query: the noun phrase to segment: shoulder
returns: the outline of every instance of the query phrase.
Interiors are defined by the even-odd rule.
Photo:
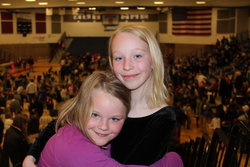
[[[91,142],[79,129],[74,126],[65,126],[61,128],[57,131],[59,132],[52,137],[55,138],[51,140],[50,147],[55,150],[54,151],[52,155],[55,155],[55,160],[56,158],[57,162],[62,163],[66,166],[98,166],[99,164],[103,164],[110,161],[110,160],[103,150],[99,147]]]
[[[169,119],[176,120],[176,115],[174,107],[168,106],[166,106],[160,109],[156,112],[153,114],[152,115],[152,116],[157,117],[161,117],[163,119]]]
[[[56,140],[58,147],[59,150],[60,148],[63,152],[63,148],[62,147],[64,147],[64,149],[71,151],[71,154],[73,154],[73,152],[84,154],[89,152],[89,150],[99,149],[99,147],[92,143],[77,127],[70,125],[66,126],[65,126],[59,129],[58,133],[55,134]]]
[[[91,146],[92,145],[88,139],[82,134],[80,130],[79,130],[74,126],[63,126],[65,127],[61,127],[57,133],[51,137],[46,145],[47,148],[52,149],[52,150],[58,159],[64,161],[72,159],[75,159],[78,158],[76,157],[81,155],[81,157],[84,156],[83,154],[89,150],[92,149]]]
[[[166,159],[167,165],[169,167],[175,166],[178,167],[176,166],[180,167],[184,167],[183,162],[180,156],[181,155],[176,154],[178,153],[172,152],[170,152],[166,154],[164,158]]]

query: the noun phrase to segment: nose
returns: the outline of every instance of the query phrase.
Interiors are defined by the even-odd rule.
[[[108,120],[102,119],[101,119],[99,123],[99,124],[98,128],[102,130],[103,131],[109,130],[108,129]]]
[[[129,70],[133,68],[133,64],[130,59],[126,59],[124,60],[123,69],[125,70]]]

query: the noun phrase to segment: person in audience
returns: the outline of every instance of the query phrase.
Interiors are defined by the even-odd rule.
[[[39,131],[41,131],[52,121],[52,117],[50,115],[50,111],[47,109],[46,108],[43,112],[42,116],[39,118]]]
[[[34,81],[34,79],[30,79],[30,80],[26,88],[26,92],[28,96],[28,100],[30,104],[32,100],[33,99],[37,96],[38,90],[37,89],[37,85]]]
[[[215,112],[215,114],[211,121],[210,125],[209,123],[209,128],[213,129],[214,130],[217,128],[221,128],[221,120],[218,112]]]
[[[20,100],[15,99],[13,94],[10,94],[9,97],[10,101],[9,108],[10,111],[13,116],[16,114],[21,112],[22,111],[22,107],[19,101]]]
[[[189,103],[187,101],[182,108],[182,109],[184,112],[186,116],[185,127],[188,129],[190,129],[191,121],[192,114],[192,110]]]
[[[32,72],[34,71],[34,66],[33,68],[34,63],[34,59],[31,57],[29,57],[27,61],[27,62],[29,65],[29,71]]]
[[[0,116],[0,165],[2,162],[1,163],[2,159],[2,144],[4,133],[3,134],[4,128],[4,123],[2,118]]]
[[[39,118],[37,113],[35,112],[31,112],[30,115],[30,117],[28,121],[28,135],[34,135],[39,133]]]
[[[7,131],[5,135],[3,146],[3,152],[2,163],[1,167],[9,167],[9,158],[13,166],[18,167],[22,167],[22,162],[26,155],[29,148],[29,146],[27,138],[27,131],[28,119],[26,115],[18,114],[17,114],[14,119],[13,123],[9,129]]]
[[[250,121],[249,114],[250,116],[249,111],[249,106],[247,105],[243,105],[242,108],[242,112],[238,117],[237,119],[243,121],[247,122],[248,124],[250,122],[249,119]]]
[[[4,131],[4,123],[2,118],[0,116],[0,162],[1,160],[1,148],[2,150],[1,145],[3,139]]]
[[[5,134],[7,130],[8,129],[9,129],[13,122],[12,116],[10,112],[7,112],[5,115],[4,125],[4,129],[3,133]]]
[[[110,156],[110,146],[109,142],[115,138],[119,133],[124,123],[130,107],[130,92],[113,74],[107,73],[100,73],[96,72],[88,77],[88,78],[83,84],[78,94],[72,99],[66,102],[62,107],[56,125],[56,129],[57,133],[50,138],[42,152],[37,167],[51,166],[64,167],[94,166],[96,167],[100,166],[125,166],[113,160]],[[164,166],[179,167],[183,166],[181,158],[176,154],[171,153],[167,155],[161,160],[151,166]]]
[[[131,92],[132,101],[131,102],[131,108],[122,130],[118,137],[112,141],[111,156],[120,163],[127,164],[149,165],[152,164],[163,157],[167,151],[170,151],[170,141],[174,133],[176,126],[176,118],[174,109],[171,106],[171,97],[164,83],[164,65],[161,51],[153,33],[146,28],[141,26],[124,26],[117,30],[110,39],[109,51],[110,55],[109,57],[111,68],[116,76]],[[53,129],[44,128],[48,132],[42,132],[33,146],[24,162],[24,166],[28,166],[38,160],[43,145],[52,133]]]

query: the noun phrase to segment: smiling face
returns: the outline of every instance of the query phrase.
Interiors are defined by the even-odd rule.
[[[126,118],[126,108],[123,104],[119,99],[104,91],[99,89],[95,89],[93,92],[92,97],[93,110],[90,118],[87,124],[86,133],[87,131],[88,135],[96,145],[101,146],[103,146],[116,137],[119,133],[120,132]]]
[[[148,79],[151,74],[152,70],[152,67],[150,51],[147,43],[142,40],[138,37],[132,34],[123,32],[125,33],[120,33],[115,36],[112,42],[112,54],[113,60],[112,58],[113,69],[115,74],[118,78],[128,89],[133,90],[137,89],[144,85],[144,84]]]

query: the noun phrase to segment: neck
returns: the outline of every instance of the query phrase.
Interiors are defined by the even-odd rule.
[[[149,107],[147,103],[146,95],[145,94],[146,90],[141,87],[141,88],[131,91],[131,107],[130,111],[128,115],[128,117],[134,118],[139,117],[144,117],[152,114],[156,112],[161,108],[168,105],[164,104],[157,106],[159,107],[149,108]]]
[[[128,116],[134,117],[134,116],[139,114],[148,109],[147,101],[143,89],[140,88],[132,91],[131,92],[131,109]]]

